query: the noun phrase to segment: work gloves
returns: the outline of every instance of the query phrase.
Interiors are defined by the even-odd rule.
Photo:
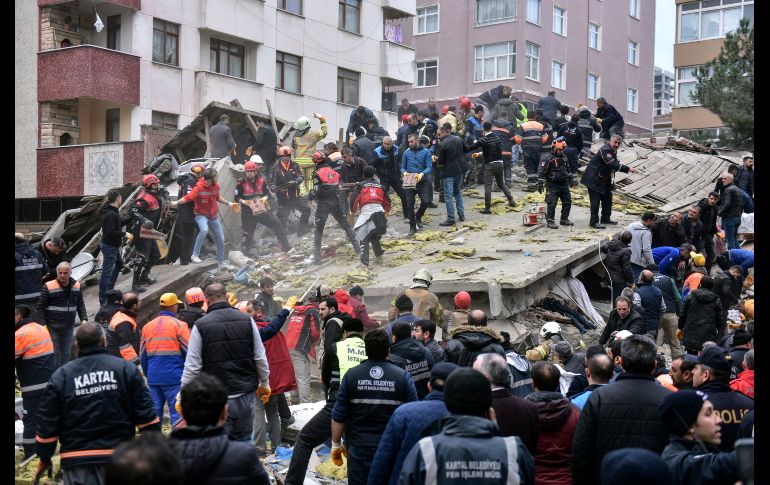
[[[538,193],[542,194],[544,191],[544,187],[545,181],[541,179],[539,179],[537,183],[537,189]]]
[[[256,396],[261,400],[263,404],[267,404],[271,395],[271,390],[269,386],[259,386],[256,392]]]
[[[347,459],[348,455],[348,450],[339,442],[332,442],[331,455],[331,459],[333,463],[337,466],[342,466],[344,463],[343,458],[343,454]]]
[[[296,296],[289,296],[283,306],[283,310],[284,309],[291,311],[297,303],[298,299]]]

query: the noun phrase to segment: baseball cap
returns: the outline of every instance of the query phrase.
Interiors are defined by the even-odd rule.
[[[705,257],[701,254],[694,252],[690,251],[690,257],[692,258],[694,265],[699,267],[705,265]]]
[[[715,346],[710,346],[705,349],[698,355],[697,364],[701,364],[719,370],[730,372],[733,365],[733,360],[729,353],[721,347],[714,345]]]
[[[166,293],[161,296],[160,301],[160,305],[165,307],[169,307],[178,304],[182,303],[178,298],[175,293]]]

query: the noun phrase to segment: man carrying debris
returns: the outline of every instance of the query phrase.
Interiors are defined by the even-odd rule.
[[[432,168],[430,152],[419,145],[418,138],[416,134],[408,134],[408,149],[403,152],[400,168],[401,175],[404,180],[404,188],[407,204],[407,211],[410,227],[409,235],[413,235],[423,226],[422,217],[427,209],[430,201],[429,193],[430,175]],[[414,209],[415,199],[419,194],[420,206],[416,213]],[[413,186],[409,176],[416,174],[416,181]]]
[[[362,246],[361,263],[365,266],[369,266],[369,250],[370,244],[374,251],[376,263],[381,265],[384,251],[380,244],[380,240],[387,228],[387,221],[386,216],[390,213],[391,207],[390,199],[381,186],[374,178],[375,168],[371,166],[366,166],[363,171],[365,179],[361,183],[360,190],[351,207],[351,215],[355,213],[360,206],[361,212],[356,221],[354,227],[356,235]]]
[[[555,229],[559,227],[555,222],[556,205],[560,199],[562,206],[561,210],[560,225],[567,226],[575,225],[568,219],[571,208],[571,201],[570,186],[577,186],[577,170],[579,166],[576,159],[571,163],[563,153],[567,143],[562,138],[553,140],[551,154],[540,162],[538,172],[537,192],[542,193],[545,186],[547,190],[546,199],[547,209],[546,219],[548,228]]]
[[[159,185],[159,180],[153,173],[143,176],[143,187],[135,200],[131,213],[135,219],[133,232],[136,251],[141,255],[140,262],[135,266],[131,289],[139,293],[145,291],[144,284],[153,284],[156,280],[150,278],[149,273],[152,266],[157,263],[160,258],[160,252],[154,239],[140,237],[142,228],[151,230],[158,229],[167,209],[169,195],[165,188],[161,189]]]
[[[218,159],[235,155],[235,150],[237,146],[232,135],[232,131],[230,127],[230,116],[227,114],[222,114],[219,119],[219,122],[210,129],[211,151],[211,157]]]
[[[476,140],[471,146],[467,147],[467,151],[472,151],[478,148],[482,148],[482,152],[477,152],[472,155],[473,160],[483,155],[484,161],[484,186],[485,208],[480,212],[483,214],[491,214],[491,203],[493,180],[504,194],[508,200],[508,204],[511,208],[515,206],[515,202],[505,181],[504,174],[504,165],[501,138],[493,131],[492,124],[488,121],[483,124],[484,130],[484,136]]]
[[[311,210],[306,201],[300,194],[300,187],[305,180],[302,172],[297,163],[291,161],[292,148],[282,145],[278,150],[279,162],[272,172],[271,181],[272,179],[271,189],[276,195],[278,203],[277,218],[283,225],[285,233],[287,230],[287,225],[290,214],[295,210],[300,212],[300,219],[296,229],[297,236],[301,236],[309,231],[309,219]]]
[[[436,295],[428,290],[432,281],[432,276],[430,272],[427,268],[421,268],[414,274],[412,285],[402,293],[408,297],[414,304],[413,314],[420,319],[431,319],[437,326],[441,326],[443,319],[443,309]],[[397,315],[396,302],[398,297],[391,301],[388,317],[390,321],[396,320]]]
[[[262,173],[263,161],[259,155],[253,155],[250,160],[244,166],[246,176],[239,179],[235,187],[234,202],[242,203],[241,217],[242,248],[245,253],[249,251],[254,242],[254,234],[257,224],[261,224],[272,229],[280,243],[283,252],[288,251],[291,247],[281,224],[270,211],[267,206],[269,199],[276,199]]]
[[[617,158],[617,151],[623,139],[620,135],[613,135],[609,142],[602,147],[591,159],[583,174],[581,181],[588,189],[590,204],[590,226],[597,229],[606,229],[604,224],[614,225],[618,223],[610,219],[612,211],[612,192],[614,188],[614,172],[619,171],[625,173],[636,173],[638,169],[620,163]],[[599,217],[599,208],[600,204],[602,211],[601,225]]]

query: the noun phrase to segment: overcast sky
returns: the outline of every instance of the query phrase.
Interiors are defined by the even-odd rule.
[[[675,28],[676,6],[674,0],[656,0],[655,48],[654,61],[655,65],[673,73],[673,47],[675,36]]]

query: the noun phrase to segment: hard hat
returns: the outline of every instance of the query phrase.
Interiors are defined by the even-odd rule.
[[[185,299],[188,304],[196,303],[199,302],[203,302],[205,299],[203,290],[199,287],[192,287],[185,292]]]
[[[469,98],[463,97],[460,102],[461,107],[464,108],[470,108],[472,103],[471,102]]]
[[[244,164],[244,170],[247,171],[255,171],[256,169],[256,163],[249,161]]]
[[[278,155],[281,156],[290,156],[293,152],[293,150],[288,146],[283,145],[278,148]]]
[[[558,138],[552,142],[552,150],[559,152],[562,152],[566,147],[566,143],[562,138]]]
[[[418,270],[413,276],[413,280],[422,280],[427,282],[430,283],[432,282],[432,276],[428,269],[423,267]]]
[[[464,291],[460,291],[455,295],[454,300],[455,307],[465,309],[470,307],[471,303],[471,298],[468,292]]]
[[[160,298],[160,305],[164,307],[168,307],[182,303],[178,298],[175,293],[164,293]]]
[[[247,313],[247,309],[248,301],[242,300],[235,305],[235,308],[244,313]]]
[[[553,321],[549,321],[542,326],[540,330],[540,336],[545,339],[549,339],[550,335],[556,334],[560,334],[562,330],[560,326],[557,322]]]
[[[297,121],[294,127],[298,130],[304,130],[310,127],[310,120],[309,118],[305,116],[301,116]]]
[[[402,116],[402,122],[406,122],[408,120],[408,116],[409,115],[405,114],[403,115]]]
[[[443,105],[441,109],[441,114],[447,114],[449,109],[449,106],[447,105]]]
[[[690,252],[690,258],[691,256],[693,262],[696,267],[701,267],[705,265],[705,258],[702,254],[695,252]]]
[[[192,164],[191,168],[191,172],[197,173],[201,173],[205,168],[205,164],[197,162],[199,163],[196,163]]]
[[[257,164],[264,164],[264,162],[261,157],[260,155],[252,155],[250,158],[250,162]]]
[[[159,180],[158,177],[152,174],[148,174],[143,177],[143,182],[142,182],[145,187],[148,187],[153,184],[159,184]]]
[[[633,335],[634,334],[627,330],[620,330],[622,331],[618,331],[615,335],[615,340],[622,340]]]
[[[323,153],[316,151],[311,156],[312,161],[317,164],[323,161],[325,157]]]

